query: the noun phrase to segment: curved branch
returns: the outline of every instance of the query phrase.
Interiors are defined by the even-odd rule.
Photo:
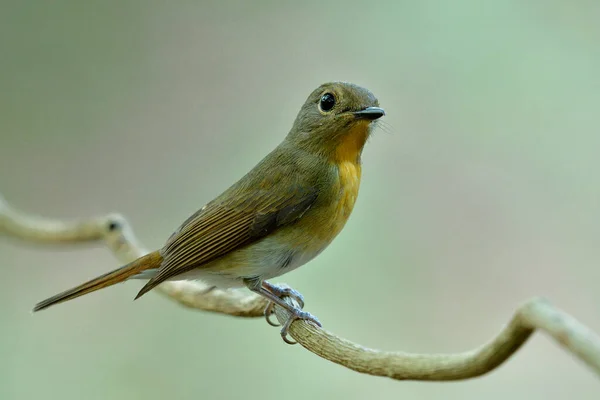
[[[388,352],[370,349],[344,339],[307,321],[298,320],[292,323],[289,334],[306,349],[323,358],[359,372],[402,380],[442,381],[467,379],[479,376],[491,371],[504,362],[521,347],[536,329],[545,332],[566,349],[586,363],[600,377],[600,338],[585,326],[567,314],[554,307],[544,299],[537,298],[528,301],[518,308],[508,325],[490,342],[474,350],[456,354],[415,354],[400,352]],[[0,196],[0,232],[27,241],[50,243],[70,243],[103,240],[121,263],[127,263],[147,253],[137,240],[125,218],[116,214],[79,221],[67,222],[32,216],[13,209]],[[236,316],[257,317],[262,315],[267,300],[252,293],[239,290],[211,290],[200,282],[175,281],[163,283],[157,287],[158,291],[187,307]],[[276,316],[282,324],[290,317],[289,313],[281,307],[275,307]],[[285,301],[293,302],[292,298]]]

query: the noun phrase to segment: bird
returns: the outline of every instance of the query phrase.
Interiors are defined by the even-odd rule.
[[[238,181],[183,222],[171,235],[162,247],[121,267],[35,304],[34,312],[131,279],[148,280],[134,299],[137,299],[163,282],[170,280],[202,280],[212,287],[223,289],[245,287],[267,299],[268,303],[265,313],[268,321],[275,305],[279,305],[291,313],[281,330],[281,336],[287,343],[294,343],[287,338],[290,323],[300,318],[322,326],[317,318],[303,310],[304,300],[301,294],[290,287],[272,284],[270,280],[304,265],[322,252],[343,229],[354,207],[358,195],[362,168],[361,155],[378,119],[386,115],[376,97],[367,89],[352,83],[337,81],[323,84],[313,91],[302,106],[289,132],[281,143]],[[284,301],[286,295],[295,298],[300,306],[296,307]]]

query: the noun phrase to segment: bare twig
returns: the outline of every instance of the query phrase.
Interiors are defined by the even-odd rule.
[[[536,329],[545,332],[566,349],[586,363],[600,377],[600,337],[566,313],[559,310],[543,299],[536,298],[526,302],[518,309],[509,323],[492,341],[474,350],[456,354],[415,354],[374,350],[358,345],[305,321],[297,320],[291,326],[290,335],[308,350],[326,359],[359,372],[402,380],[442,381],[467,379],[482,375],[495,369],[519,349]],[[0,196],[0,232],[27,241],[51,243],[67,243],[103,240],[121,263],[127,263],[147,253],[137,240],[125,218],[116,214],[75,222],[67,222],[31,216],[13,209]],[[208,290],[207,286],[199,282],[176,281],[160,284],[157,290],[187,307],[237,316],[252,317],[261,316],[266,303],[263,298],[249,292],[233,290]],[[291,316],[282,307],[275,307],[276,315],[281,324]]]

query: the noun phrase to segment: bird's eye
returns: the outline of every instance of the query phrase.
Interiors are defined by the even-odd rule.
[[[326,93],[322,95],[322,96],[319,103],[319,107],[321,111],[326,112],[332,110],[335,105],[336,101],[335,96],[330,93]]]

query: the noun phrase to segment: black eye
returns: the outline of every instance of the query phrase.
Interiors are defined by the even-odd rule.
[[[333,94],[329,93],[326,93],[322,95],[322,96],[319,103],[319,107],[323,112],[327,112],[329,111],[335,106],[336,100]]]

